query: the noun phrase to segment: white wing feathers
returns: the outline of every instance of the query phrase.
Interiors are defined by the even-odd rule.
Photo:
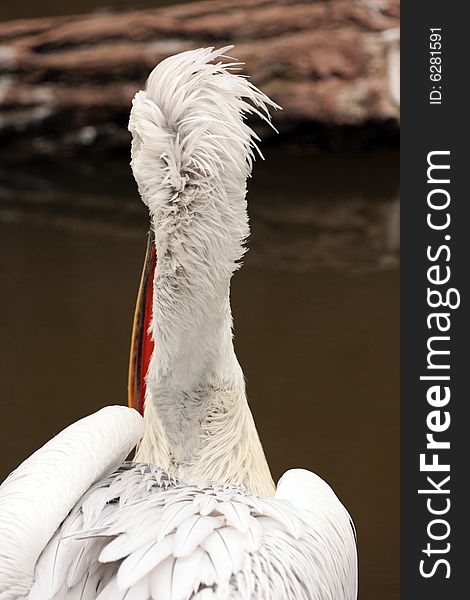
[[[302,559],[302,544],[296,544],[292,549],[293,556],[297,554],[295,562],[299,569],[308,568],[317,585],[329,590],[328,598],[350,598],[354,600],[357,598],[357,559],[356,534],[351,517],[330,486],[316,474],[302,469],[293,469],[286,472],[278,482],[276,498],[293,503],[308,525],[308,550],[312,559],[310,563]]]
[[[110,406],[69,426],[27,459],[10,475],[0,487],[0,599],[5,600],[23,598],[31,586],[36,561],[49,540],[72,508],[83,494],[95,481],[114,470],[124,459],[143,434],[143,420],[136,411],[120,406]]]
[[[94,485],[65,521],[39,560],[30,600],[62,599],[167,600],[254,598],[259,599],[274,598],[324,600],[354,600],[349,591],[355,587],[355,551],[354,534],[347,513],[330,489],[321,479],[305,471],[290,472],[281,480],[280,499],[263,499],[234,486],[212,483],[182,484],[158,468],[127,463],[115,474]],[[305,497],[305,480],[311,487],[312,479],[320,499],[315,507],[316,514],[294,505],[287,496],[295,494],[300,480]],[[331,572],[339,581],[331,581]],[[331,566],[336,560],[340,566]]]

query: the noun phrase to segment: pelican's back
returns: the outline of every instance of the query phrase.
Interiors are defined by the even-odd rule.
[[[356,596],[356,572],[354,532],[347,512],[326,483],[308,471],[290,471],[283,477],[279,498],[264,499],[235,486],[206,482],[186,485],[156,467],[128,462],[115,473],[94,485],[76,506],[47,546],[39,560],[29,600],[130,600],[199,600],[203,599],[302,600],[354,600]]]

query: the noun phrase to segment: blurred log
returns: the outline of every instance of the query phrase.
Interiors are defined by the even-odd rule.
[[[282,134],[281,139],[304,140],[320,128],[374,127],[377,134],[398,128],[398,108],[390,94],[387,67],[387,42],[383,32],[397,27],[399,22],[399,0],[277,0],[207,0],[152,10],[24,20],[0,23],[0,142],[4,156],[26,156],[86,152],[91,149],[105,151],[127,148],[129,141],[126,126],[131,99],[155,64],[170,54],[205,45],[236,44],[235,55],[244,61],[253,81],[285,108],[276,115],[276,123]],[[362,145],[367,145],[370,135],[362,137]]]

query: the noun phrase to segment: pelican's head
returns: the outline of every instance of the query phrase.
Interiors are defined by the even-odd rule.
[[[250,174],[258,137],[243,120],[250,114],[255,114],[272,127],[268,107],[281,108],[254,86],[248,79],[233,72],[242,64],[226,57],[225,53],[234,46],[228,46],[220,49],[204,48],[183,52],[167,58],[158,64],[149,75],[144,89],[134,96],[128,128],[132,135],[131,167],[144,203],[148,205],[152,215],[161,200],[180,192],[200,178],[219,177],[222,171],[227,171],[230,178],[226,185],[238,184],[244,191],[244,182]]]

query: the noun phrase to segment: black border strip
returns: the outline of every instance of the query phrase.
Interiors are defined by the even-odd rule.
[[[428,0],[423,3],[410,2],[402,4],[401,21],[401,225],[402,249],[401,274],[401,600],[449,600],[466,597],[468,590],[467,576],[470,552],[469,521],[470,494],[467,490],[470,479],[470,345],[467,302],[470,273],[470,159],[467,113],[470,107],[467,91],[470,22],[464,16],[465,3]],[[445,292],[451,287],[459,291],[460,307],[454,309],[439,307],[434,312],[448,312],[451,325],[448,332],[438,332],[434,318],[429,329],[426,318],[435,310],[428,305],[427,287]],[[439,463],[450,465],[450,472],[420,472],[420,454],[426,453],[425,462],[431,462],[434,451],[426,448],[429,423],[435,427],[446,422],[446,412],[451,420],[449,428],[435,435],[435,439],[450,442],[450,448],[437,451]],[[430,28],[441,28],[442,38],[441,59],[441,81],[431,81]],[[427,391],[431,385],[449,385],[451,396],[447,405],[432,406],[427,399]],[[433,188],[446,190],[450,197],[449,207],[439,211],[428,208],[428,194]],[[449,369],[428,369],[428,344],[430,336],[448,336],[450,340],[434,340],[431,347],[449,350],[451,354],[431,356],[432,361],[441,365],[449,364]],[[430,160],[450,165],[447,177],[444,170],[431,170],[431,180],[450,178],[450,183],[427,182],[428,155],[433,151],[450,151],[449,155],[433,155]],[[432,229],[426,222],[430,211],[435,224],[449,212],[450,225],[442,230]],[[430,285],[428,268],[439,265],[429,276],[450,274],[450,282]],[[434,489],[427,476],[432,477],[441,490],[448,489],[450,493],[418,494],[419,489]],[[441,104],[429,104],[432,87],[442,92]],[[449,246],[450,258],[444,248],[437,259],[430,260],[427,255],[428,246],[433,257],[441,246]],[[420,376],[449,375],[451,380],[420,380]],[[437,192],[431,198],[444,202],[447,193]],[[429,507],[434,510],[449,510],[441,515],[431,515]],[[449,533],[445,523],[429,523],[440,518],[449,524]],[[420,563],[424,572],[433,576],[424,577],[420,572]],[[427,422],[428,414],[437,410],[436,414]],[[430,539],[429,530],[436,537],[442,540]],[[452,294],[453,303],[458,294]],[[448,482],[440,484],[449,475]]]

